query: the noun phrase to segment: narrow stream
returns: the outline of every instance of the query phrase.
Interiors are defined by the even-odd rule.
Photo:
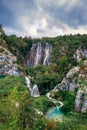
[[[62,120],[63,113],[62,113],[60,109],[63,105],[63,102],[59,101],[57,101],[57,100],[50,97],[51,93],[49,91],[46,95],[46,97],[50,99],[56,106],[57,107],[54,107],[47,111],[49,112],[46,113],[46,117],[50,119],[57,120]],[[53,90],[50,91],[56,91],[56,92],[60,90],[57,89],[57,85]],[[57,104],[60,104],[58,107]]]

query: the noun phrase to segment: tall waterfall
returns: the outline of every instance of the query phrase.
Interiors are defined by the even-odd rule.
[[[52,46],[46,42],[45,44],[41,44],[39,41],[37,44],[33,44],[33,45],[30,52],[29,51],[29,55],[27,65],[33,66],[37,66],[38,64],[49,65],[50,64],[49,60],[51,51],[52,51]]]
[[[25,80],[26,84],[28,89],[29,89],[30,92],[33,97],[37,97],[40,96],[39,90],[37,85],[35,84],[32,86],[31,84],[30,77],[27,77],[26,75]]]
[[[43,65],[47,65],[46,64],[50,62],[48,61],[50,56],[50,53],[52,49],[50,45],[47,43],[46,44],[45,49],[44,53],[45,51],[44,56]]]
[[[36,49],[36,53],[34,65],[36,65],[34,66],[38,65],[38,64],[41,59],[42,54],[42,50],[41,43],[38,43],[38,45]]]

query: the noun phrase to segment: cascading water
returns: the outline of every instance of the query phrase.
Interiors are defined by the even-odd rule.
[[[50,56],[50,53],[52,49],[51,46],[50,47],[48,43],[46,43],[45,49],[45,53],[43,63],[43,65],[47,65],[45,64],[49,63],[48,60]]]
[[[40,42],[36,44],[33,44],[30,52],[29,53],[28,58],[27,65],[32,66],[37,66],[38,64],[49,65],[50,64],[49,60],[50,54],[52,50],[52,46],[48,43],[42,44]]]
[[[34,66],[38,65],[41,59],[41,55],[42,51],[41,48],[42,50],[41,45],[41,43],[38,43],[36,51],[35,61]]]
[[[32,91],[31,84],[30,79],[30,77],[29,79],[26,75],[25,80],[27,87],[30,91],[31,93]]]
[[[35,84],[34,83],[32,90],[32,96],[36,97],[39,96],[40,96],[39,90],[37,85]]]
[[[28,89],[29,89],[30,92],[33,97],[37,97],[40,96],[39,90],[37,85],[35,83],[32,88],[31,86],[31,83],[30,78],[32,77],[27,77],[26,75],[25,80],[26,84]]]

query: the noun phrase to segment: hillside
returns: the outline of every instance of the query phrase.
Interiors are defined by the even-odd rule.
[[[60,36],[53,38],[43,38],[39,39],[39,38],[24,37],[24,38],[13,35],[7,36],[2,28],[0,31],[0,78],[1,76],[0,83],[0,127],[5,130],[9,129],[13,130],[50,130],[64,130],[62,129],[69,130],[87,130],[87,35],[70,35]],[[56,120],[50,120],[45,116],[47,111],[52,107],[59,106],[59,105],[61,101],[63,105],[60,109],[63,114],[61,121],[60,120],[54,121]],[[47,98],[45,94],[50,93],[50,98]],[[36,95],[37,87],[39,92],[38,96]],[[55,104],[55,99],[59,104]]]

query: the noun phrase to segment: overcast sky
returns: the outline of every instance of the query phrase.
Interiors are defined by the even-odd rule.
[[[7,35],[8,34],[15,34],[19,36],[27,36],[38,37],[55,36],[67,34],[74,34],[79,33],[81,34],[86,33],[87,35],[87,0],[0,0],[0,24],[2,24],[4,25],[4,29]]]

